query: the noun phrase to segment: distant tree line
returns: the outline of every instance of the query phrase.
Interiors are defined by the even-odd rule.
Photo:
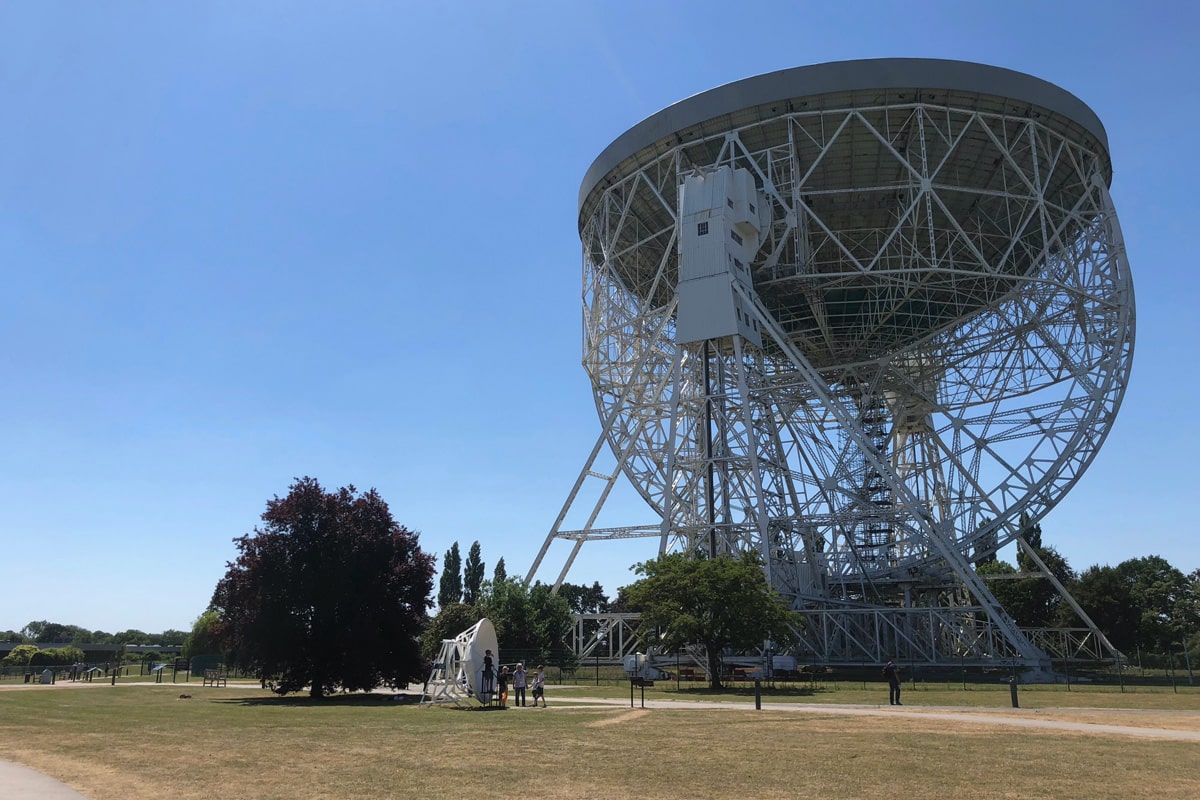
[[[1136,653],[1166,655],[1179,654],[1185,645],[1190,653],[1200,656],[1200,568],[1187,575],[1160,556],[1152,555],[1126,560],[1115,566],[1095,565],[1077,573],[1056,549],[1043,543],[1041,525],[1021,521],[1022,536],[1042,562],[1117,649],[1132,658]],[[1050,581],[1041,576],[1035,558],[1019,546],[1015,565],[988,554],[976,560],[976,569],[1009,615],[1022,627],[1076,627],[1081,621]]]
[[[113,645],[119,648],[127,644],[138,645],[162,645],[175,646],[182,645],[188,634],[184,631],[169,629],[160,633],[147,633],[133,628],[113,634],[98,630],[94,631],[74,625],[58,623],[43,620],[30,622],[20,631],[0,631],[0,641],[11,643],[73,645],[87,644],[98,645]]]
[[[0,666],[21,667],[67,666],[88,661],[88,656],[79,645],[111,646],[112,656],[131,661],[162,661],[162,653],[152,651],[131,655],[121,653],[126,645],[142,645],[177,646],[184,645],[189,635],[183,631],[169,629],[160,633],[147,633],[133,628],[113,634],[102,631],[93,631],[74,625],[41,620],[30,622],[19,631],[0,631],[0,642],[17,643],[0,662]],[[95,647],[91,647],[92,657],[95,660]]]

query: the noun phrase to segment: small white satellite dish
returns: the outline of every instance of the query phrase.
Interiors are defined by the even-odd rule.
[[[494,627],[489,619],[484,618],[457,638],[468,637],[465,646],[460,667],[466,672],[467,684],[483,704],[490,703],[496,688],[496,672],[498,668],[498,645]],[[485,663],[490,657],[490,675],[485,675],[485,670],[489,668]]]
[[[462,707],[470,704],[472,698],[481,705],[491,704],[496,688],[496,673],[499,663],[498,645],[494,627],[489,619],[484,618],[452,639],[444,639],[423,694],[422,705],[450,703]],[[489,653],[491,673],[487,675]]]

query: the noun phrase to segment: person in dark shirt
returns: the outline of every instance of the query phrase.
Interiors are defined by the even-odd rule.
[[[899,671],[899,667],[895,664],[893,660],[889,659],[882,671],[885,678],[889,685],[889,704],[894,705],[902,705],[900,701],[901,683]]]
[[[490,694],[493,690],[495,682],[495,674],[494,662],[491,649],[485,650],[484,663],[482,673],[482,678],[480,690],[481,694]]]

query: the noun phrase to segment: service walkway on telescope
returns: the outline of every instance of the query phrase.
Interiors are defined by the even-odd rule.
[[[32,769],[8,761],[0,760],[0,796],[7,800],[87,800],[86,796],[76,791],[63,783]]]

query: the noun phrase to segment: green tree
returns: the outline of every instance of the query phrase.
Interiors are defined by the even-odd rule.
[[[983,564],[992,563],[997,560],[996,550],[998,549],[998,532],[992,524],[992,520],[986,518],[979,521],[979,528],[982,532],[977,538],[973,546],[973,563],[977,568]]]
[[[1043,533],[1040,523],[1031,521],[1026,513],[1022,513],[1019,522],[1020,530],[1020,534],[1030,546],[1036,550],[1040,549],[1043,545],[1042,541]],[[1018,550],[1018,561],[1023,551]]]
[[[552,593],[551,587],[538,582],[529,588],[520,580],[510,578],[498,583],[493,583],[483,595],[477,607],[478,617],[487,617],[495,625],[500,651],[523,651],[535,653],[541,661],[565,667],[573,666],[573,656],[567,642],[573,627],[573,617],[565,599]]]
[[[1195,632],[1200,621],[1200,592],[1195,579],[1184,574],[1161,557],[1155,555],[1125,561],[1116,566],[1093,566],[1082,574],[1073,591],[1075,598],[1117,648],[1128,654],[1136,648],[1151,652],[1165,653],[1177,649]]]
[[[130,660],[140,660],[142,663],[151,664],[161,663],[165,660],[163,654],[155,650],[151,650],[140,654],[131,654],[129,657]]]
[[[174,646],[179,646],[183,644],[189,635],[189,632],[173,629],[168,629],[153,637],[156,644]]]
[[[572,612],[576,614],[591,614],[606,613],[609,609],[610,602],[600,583],[596,581],[590,586],[579,585],[565,582],[560,585],[558,594],[566,600]]]
[[[532,650],[538,647],[533,631],[528,587],[517,579],[508,579],[502,582],[493,582],[481,596],[477,608],[477,618],[488,618],[493,622],[501,650]]]
[[[221,653],[219,635],[221,620],[219,612],[209,608],[194,621],[191,631],[182,642],[182,657],[189,658],[200,655],[211,655]]]
[[[1160,556],[1152,555],[1123,562],[1116,567],[1117,574],[1128,587],[1131,601],[1139,613],[1137,643],[1142,648],[1161,653],[1177,650],[1188,634],[1196,630],[1200,617],[1197,613],[1197,600],[1192,580]]]
[[[359,494],[352,485],[327,494],[314,478],[299,478],[286,497],[271,499],[255,532],[235,539],[239,554],[217,586],[210,607],[221,615],[220,637],[239,665],[261,673],[281,695],[307,688],[315,699],[341,688],[350,691],[369,690],[381,685],[397,687],[421,677],[424,668],[418,640],[425,625],[433,586],[434,560],[419,549],[418,535],[395,522],[385,501],[373,490]]]
[[[1115,648],[1130,655],[1138,645],[1138,630],[1141,614],[1134,605],[1129,586],[1122,576],[1111,566],[1094,565],[1081,573],[1072,590],[1072,595],[1092,620],[1107,637]]]
[[[1190,599],[1188,603],[1190,607],[1186,612],[1194,622],[1190,632],[1185,635],[1185,644],[1190,661],[1194,668],[1200,664],[1200,569],[1196,569],[1187,575]]]
[[[499,583],[505,581],[508,577],[504,558],[502,557],[498,559],[498,560],[494,569],[493,578],[493,583]]]
[[[439,583],[438,606],[442,608],[462,602],[463,587],[461,569],[461,558],[458,541],[455,541],[445,555]]]
[[[26,643],[17,645],[0,662],[5,666],[12,666],[23,667],[28,665],[33,655],[38,652],[38,647],[33,644]]]
[[[474,607],[459,603],[452,603],[441,607],[436,616],[432,618],[421,636],[421,650],[424,657],[429,660],[435,659],[440,650],[443,640],[453,638],[472,627],[481,618]]]
[[[628,594],[628,586],[618,587],[616,597],[609,602],[608,611],[615,613],[636,613],[636,610],[630,602]]]
[[[538,650],[539,662],[552,663],[562,668],[571,669],[575,666],[575,658],[573,650],[569,646],[569,640],[575,620],[565,599],[553,593],[550,586],[537,581],[530,589],[529,596],[534,641]]]
[[[65,666],[85,661],[85,655],[79,648],[70,646],[59,648],[52,648],[39,650],[32,655],[29,662],[29,666]]]
[[[481,551],[479,542],[475,541],[470,548],[464,567],[463,576],[463,602],[469,605],[473,604],[479,599],[485,570],[485,565],[481,558]]]
[[[114,644],[121,645],[131,644],[140,645],[153,643],[150,635],[142,631],[135,629],[124,630],[113,635],[112,640]]]
[[[0,642],[8,643],[23,642],[24,638],[21,634],[15,631],[10,630],[6,631],[0,632]]]
[[[75,644],[89,644],[94,643],[95,639],[93,632],[90,630],[79,626],[71,625],[64,625],[58,641],[66,641]]]
[[[78,626],[41,620],[42,621],[31,621],[22,632],[27,641],[46,643],[92,643],[93,635],[90,630]]]
[[[1052,582],[1043,575],[1037,562],[1018,544],[1017,566],[993,557],[976,560],[976,572],[988,580],[987,585],[1006,612],[1019,626],[1032,628],[1053,626],[1060,623],[1074,625],[1073,614]],[[1067,588],[1074,584],[1076,577],[1067,560],[1052,547],[1044,546],[1040,524],[1034,523],[1023,517],[1020,522],[1022,535],[1053,576]],[[1023,578],[1007,577],[1018,574],[1030,575]]]
[[[45,629],[51,624],[45,620],[39,621],[31,621],[22,629],[21,635],[25,641],[33,642],[44,641],[43,636]]]
[[[1032,564],[1023,564],[1020,569],[1003,560],[980,563],[975,570],[983,577],[1002,576],[987,582],[988,587],[1006,612],[1022,627],[1034,628],[1051,626],[1068,621],[1062,618],[1068,610],[1054,585]],[[1071,587],[1075,581],[1075,576],[1068,563],[1052,548],[1043,548],[1038,553],[1051,572],[1064,586]],[[1003,576],[1037,573],[1025,578],[1008,578]]]
[[[642,614],[640,626],[644,641],[657,642],[670,652],[691,644],[700,644],[706,649],[711,689],[721,689],[721,654],[724,649],[749,650],[770,639],[783,644],[793,638],[791,626],[799,623],[778,593],[767,583],[760,559],[754,554],[711,557],[674,553],[635,565],[635,573],[643,577],[625,589],[626,601]]]

